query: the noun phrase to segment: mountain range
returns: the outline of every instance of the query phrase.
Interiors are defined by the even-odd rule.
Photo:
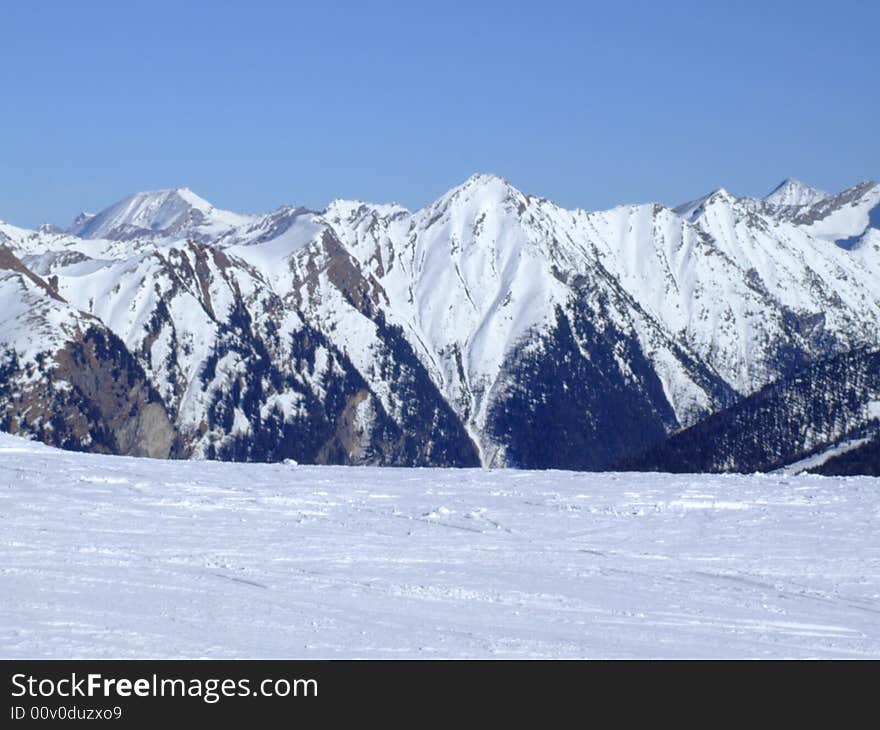
[[[657,204],[626,205],[603,211],[568,210],[517,189],[496,175],[474,175],[423,209],[336,199],[320,212],[287,205],[265,215],[244,215],[218,209],[186,188],[138,193],[96,214],[81,214],[66,231],[48,225],[32,231],[0,222],[0,429],[71,449],[159,457],[316,463],[592,469],[743,470],[782,468],[827,453],[821,468],[832,469],[842,444],[858,442],[862,457],[878,426],[875,352],[880,349],[880,185],[868,181],[834,194],[788,179],[764,198],[738,197],[723,189],[673,208]],[[830,382],[839,385],[832,398],[809,397],[795,413],[796,393],[825,393]],[[775,445],[757,456],[748,439]]]

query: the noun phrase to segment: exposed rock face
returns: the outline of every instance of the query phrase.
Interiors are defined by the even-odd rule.
[[[5,352],[0,370],[0,429],[11,433],[30,434],[47,443],[69,449],[159,458],[174,456],[176,432],[163,405],[139,366],[114,334],[93,325],[82,336],[54,354],[45,353],[29,366],[22,366],[12,350]]]
[[[4,331],[9,341],[28,342],[26,349],[12,347],[10,342],[0,343],[0,428],[13,433],[31,434],[48,443],[70,449],[164,458],[174,454],[176,431],[160,398],[150,384],[142,368],[118,337],[95,318],[73,308],[44,280],[27,269],[9,248],[0,247],[0,296],[19,310],[8,312]]]
[[[174,451],[176,432],[158,395],[149,383],[142,369],[117,337],[108,331],[93,326],[88,329],[80,340],[71,343],[55,357],[58,364],[54,377],[70,384],[72,389],[68,397],[79,401],[78,412],[89,416],[89,435],[94,443],[101,444],[101,449],[111,453],[167,459]],[[67,423],[63,409],[55,408],[56,422],[60,411],[62,422]]]

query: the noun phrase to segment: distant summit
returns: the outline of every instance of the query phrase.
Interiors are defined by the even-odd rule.
[[[246,223],[250,217],[215,208],[212,204],[195,194],[188,187],[141,192],[130,196],[114,204],[97,214],[81,213],[66,232],[82,238],[95,239],[103,238],[125,240],[140,236],[160,233],[166,235],[177,234],[186,235],[200,229],[202,234],[214,234]]]
[[[768,195],[763,199],[768,203],[779,206],[804,206],[811,205],[831,197],[831,194],[808,185],[794,178],[788,178],[782,182]]]

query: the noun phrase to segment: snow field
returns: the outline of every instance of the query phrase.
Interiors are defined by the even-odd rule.
[[[0,434],[0,655],[4,657],[381,657],[880,657],[880,479],[777,475],[727,476],[324,467],[167,461],[74,454]]]

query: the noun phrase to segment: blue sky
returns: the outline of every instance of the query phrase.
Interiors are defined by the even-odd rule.
[[[3,2],[0,24],[0,218],[28,227],[47,221],[66,225],[79,210],[97,210],[138,189],[187,186],[219,206],[253,213],[291,202],[320,208],[337,196],[421,206],[475,171],[499,173],[521,189],[571,207],[602,208],[625,202],[680,202],[722,185],[738,194],[763,194],[787,175],[833,190],[880,175],[877,34],[880,6],[876,0],[825,2],[471,2],[310,2],[29,2]]]

